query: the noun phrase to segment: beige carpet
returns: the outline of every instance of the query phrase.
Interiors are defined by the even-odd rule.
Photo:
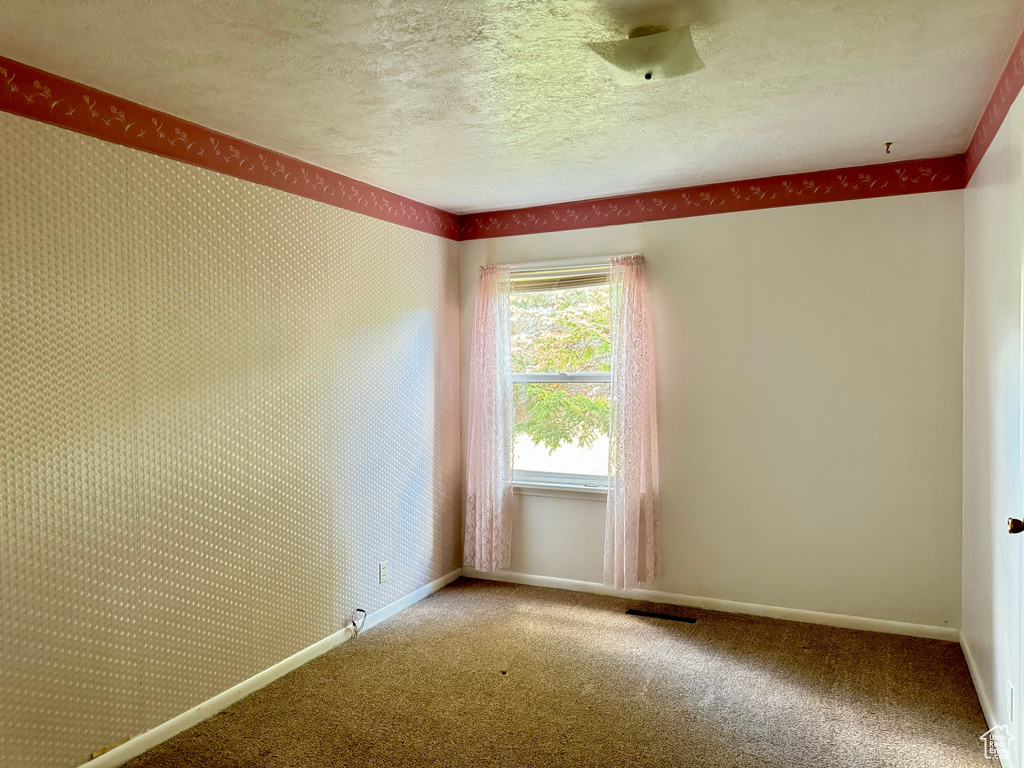
[[[649,604],[592,595],[463,579],[131,762],[132,768],[259,766],[301,768],[392,766],[505,767],[542,766],[793,767],[889,766],[925,767],[986,766],[979,735],[987,729],[959,647],[951,643]],[[628,606],[698,618],[696,625],[624,615]]]

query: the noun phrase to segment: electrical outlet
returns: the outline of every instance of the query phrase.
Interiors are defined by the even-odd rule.
[[[1015,714],[1014,689],[1011,681],[1008,680],[1006,690],[1006,707],[1008,719],[1011,724],[1015,721]]]
[[[388,579],[388,562],[379,562],[379,583],[384,584]]]

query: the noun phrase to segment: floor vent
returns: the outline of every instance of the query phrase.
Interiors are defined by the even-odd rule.
[[[627,615],[631,615],[687,623],[693,624],[697,622],[697,618],[686,617],[646,611],[634,609],[630,609],[626,611]]]

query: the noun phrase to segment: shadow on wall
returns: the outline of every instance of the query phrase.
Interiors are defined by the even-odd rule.
[[[439,566],[452,571],[453,528],[445,513],[457,508],[460,471],[457,443],[452,443],[459,427],[451,412],[458,407],[458,387],[447,392],[435,373],[440,368],[436,321],[426,309],[395,319],[387,328],[362,329],[347,336],[332,354],[338,373],[333,384],[331,463],[334,552],[342,582],[366,585],[363,594],[374,595],[365,608],[371,612],[438,577]],[[377,585],[378,564],[386,560],[391,565],[388,584]],[[338,606],[344,612],[355,608]]]

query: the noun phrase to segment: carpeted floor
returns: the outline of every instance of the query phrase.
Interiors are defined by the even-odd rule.
[[[987,728],[959,646],[951,643],[650,604],[585,594],[463,579],[129,763],[132,768],[173,768],[437,766],[455,768],[551,766],[778,767],[906,766],[916,768],[994,765],[983,757],[980,735]],[[699,619],[693,624],[625,615],[630,606]]]

